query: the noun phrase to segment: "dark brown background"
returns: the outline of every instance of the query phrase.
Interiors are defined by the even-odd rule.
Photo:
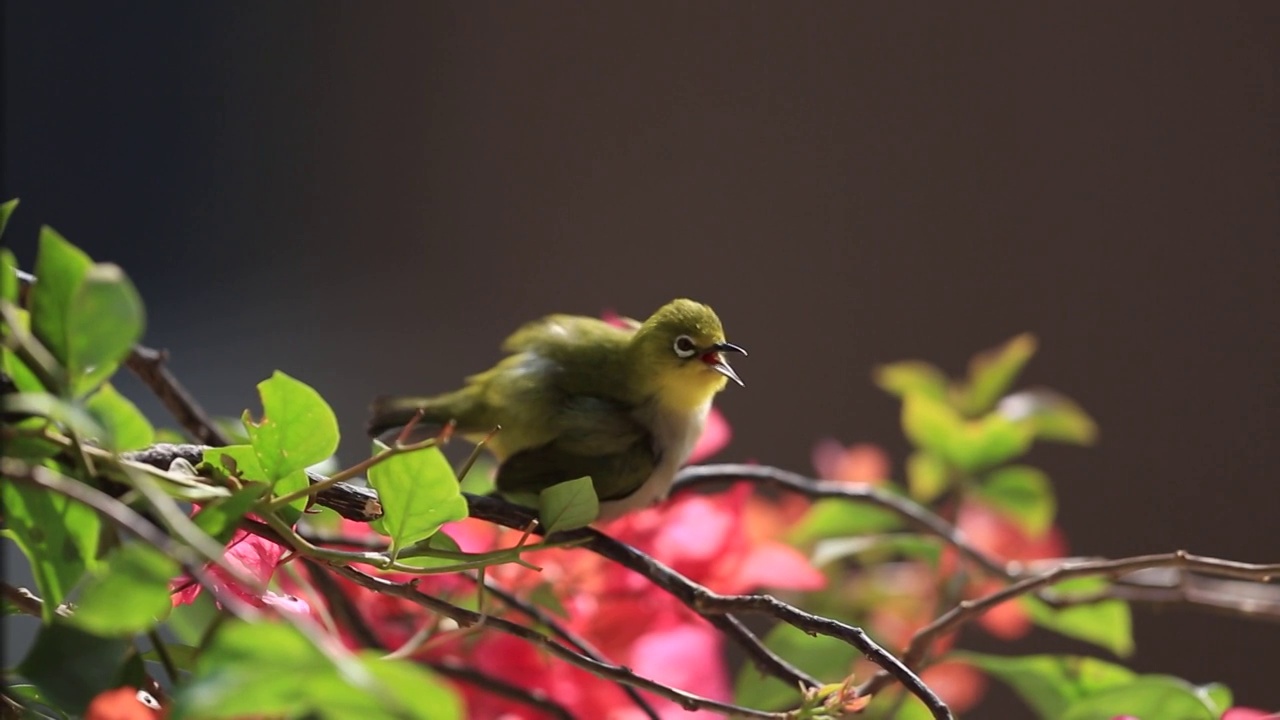
[[[24,199],[8,239],[29,263],[37,224],[47,221],[97,257],[122,263],[149,301],[148,342],[172,349],[177,370],[215,411],[231,414],[254,402],[253,384],[278,367],[316,386],[337,408],[354,458],[366,400],[378,392],[442,390],[495,358],[497,341],[520,322],[548,311],[646,313],[677,294],[711,302],[752,357],[737,363],[749,386],[722,397],[737,436],[725,455],[807,469],[810,444],[821,436],[876,441],[904,456],[894,401],[870,386],[874,363],[921,356],[958,371],[969,354],[1025,329],[1039,333],[1043,348],[1027,379],[1060,387],[1094,412],[1104,432],[1096,450],[1043,447],[1033,457],[1055,477],[1074,552],[1114,555],[1181,549],[1254,561],[1277,561],[1278,237],[1280,230],[1280,4],[1271,3],[851,4],[401,4],[76,4],[8,3],[4,31],[4,194]],[[1243,703],[1276,706],[1280,629],[1201,615],[1139,611],[1137,668],[1230,683]],[[1084,648],[1040,638],[1014,650]]]

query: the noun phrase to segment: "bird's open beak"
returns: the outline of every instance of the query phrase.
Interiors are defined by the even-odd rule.
[[[726,342],[722,342],[711,346],[710,351],[703,356],[712,369],[720,373],[745,388],[745,384],[723,357],[722,352],[734,352],[747,355],[746,350],[739,346]]]

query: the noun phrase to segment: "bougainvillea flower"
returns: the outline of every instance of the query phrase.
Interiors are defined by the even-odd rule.
[[[995,509],[975,500],[968,499],[961,504],[957,515],[956,526],[975,547],[1004,560],[1026,562],[1061,557],[1068,553],[1064,534],[1055,525],[1039,536],[1034,536]],[[1023,607],[1013,600],[991,608],[978,619],[978,623],[991,634],[1006,640],[1018,639],[1031,629],[1031,621]],[[1004,587],[999,579],[986,579],[974,583],[970,589],[970,596],[984,595]],[[944,563],[956,562],[950,548]]]
[[[266,587],[285,552],[284,548],[271,541],[238,529],[228,544],[223,559],[225,564],[247,578],[255,580],[262,589]],[[220,593],[227,592],[256,607],[303,615],[311,614],[309,605],[300,598],[245,586],[220,565],[209,564],[205,569]],[[194,601],[203,588],[186,575],[174,580],[172,598],[174,605],[190,603]]]
[[[840,481],[875,484],[885,484],[890,474],[890,464],[888,456],[882,449],[875,445],[867,443],[862,443],[846,446],[835,440],[829,438],[818,442],[812,452],[812,462],[816,471],[821,478]]]
[[[582,549],[551,549],[525,553],[525,559],[542,569],[537,571],[513,563],[489,568],[488,577],[521,597],[550,591],[568,616],[559,621],[595,646],[609,660],[665,684],[726,702],[732,696],[721,634],[702,618],[638,574]],[[800,552],[768,536],[755,535],[746,520],[748,506],[758,513],[766,513],[767,503],[754,497],[750,484],[741,483],[718,495],[684,494],[665,504],[628,514],[601,527],[602,531],[647,553],[668,566],[717,592],[734,593],[760,588],[808,590],[823,586],[825,579]],[[571,666],[529,643],[500,633],[483,631],[430,642],[416,657],[463,664],[523,688],[540,690],[579,717],[627,719],[641,715],[618,686]],[[433,619],[418,606],[368,591],[352,584],[343,586],[380,642],[395,650]],[[474,552],[512,546],[523,534],[472,519],[448,525],[446,530],[464,549]],[[460,684],[471,717],[542,718],[526,706]],[[449,596],[461,589],[450,576],[425,576],[416,585],[424,592]],[[695,718],[673,703],[657,698],[648,698],[663,718]]]

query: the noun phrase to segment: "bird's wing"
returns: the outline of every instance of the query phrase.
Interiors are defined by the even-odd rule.
[[[597,398],[580,397],[572,400],[570,406],[564,410],[558,433],[550,442],[515,453],[506,459],[497,470],[496,486],[502,492],[537,492],[553,484],[585,476],[591,476],[598,498],[603,501],[625,497],[640,487],[653,471],[657,461],[651,433],[614,402]]]
[[[623,344],[635,331],[615,327],[600,319],[582,316],[555,314],[525,324],[504,341],[502,349],[510,354],[529,351],[554,355],[556,347],[583,343],[604,344]]]

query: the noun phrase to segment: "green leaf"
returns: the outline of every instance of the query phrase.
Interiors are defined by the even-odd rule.
[[[979,497],[986,503],[1014,522],[1026,533],[1032,537],[1041,537],[1052,525],[1056,512],[1056,501],[1050,480],[1045,473],[1033,467],[1021,465],[1000,468],[989,473],[979,490]]]
[[[0,396],[0,406],[6,413],[27,414],[46,418],[83,438],[103,438],[106,432],[89,412],[52,394],[40,392],[25,392],[14,395]]]
[[[599,516],[599,503],[590,477],[582,477],[556,484],[542,490],[539,494],[539,520],[548,534],[559,531],[569,530],[587,526]]]
[[[922,559],[931,566],[936,566],[940,558],[941,546],[935,538],[911,533],[892,533],[894,534],[866,535],[825,539],[817,542],[812,552],[811,563],[816,567],[822,567],[834,561],[856,556],[871,555],[873,559],[896,557],[904,557]]]
[[[105,383],[86,399],[85,408],[105,430],[108,436],[104,439],[108,448],[117,451],[125,451],[143,448],[153,444],[155,433],[149,421],[133,403],[122,395],[109,383]]]
[[[832,498],[818,500],[791,530],[785,540],[790,544],[802,546],[823,538],[853,536],[881,533],[901,528],[903,524],[901,517],[889,510],[873,505]]]
[[[88,568],[95,565],[100,531],[100,520],[94,511],[61,495],[7,480],[0,487],[0,497],[3,501],[6,524],[16,542],[29,560],[44,606],[45,623],[53,620],[57,606],[66,600],[71,589]]]
[[[552,583],[544,581],[537,584],[527,597],[528,602],[553,614],[568,620],[570,616],[568,611],[560,600]]]
[[[907,437],[919,448],[935,454],[966,472],[973,472],[1005,462],[1025,452],[1033,438],[1032,429],[994,413],[977,420],[965,420],[953,409],[944,404],[920,395],[906,397],[903,407],[902,424]]]
[[[433,535],[444,523],[464,519],[467,515],[467,504],[460,492],[458,482],[448,462],[437,447],[394,455],[374,465],[368,472],[368,483],[378,492],[384,512],[382,527],[391,540],[391,553],[394,558],[398,550]],[[379,443],[375,446],[387,447]]]
[[[72,303],[93,262],[88,256],[63,238],[51,228],[46,226],[41,229],[35,271],[37,278],[30,295],[33,333],[60,362],[66,365],[69,353],[69,341],[68,320]]]
[[[27,713],[20,716],[24,720],[31,720],[36,717],[41,720],[50,717],[66,720],[69,716],[59,708],[53,707],[50,702],[36,686],[28,684],[12,684],[6,686],[5,692],[18,700],[27,707]],[[29,714],[32,709],[38,710],[38,714]]]
[[[325,460],[337,449],[339,438],[337,420],[331,408],[313,388],[277,370],[269,379],[257,384],[264,411],[261,421],[254,421],[247,410],[243,417],[244,425],[262,468],[267,474],[267,479],[273,482]]]
[[[1127,657],[1133,652],[1134,646],[1131,612],[1128,603],[1122,600],[1107,600],[1055,609],[1031,595],[1018,599],[1035,624],[1058,633],[1100,646],[1121,657]],[[1066,596],[1077,595],[1090,595],[1105,589],[1108,581],[1098,578],[1077,578],[1053,585],[1051,591]]]
[[[223,545],[230,541],[236,530],[240,520],[267,489],[265,485],[255,483],[244,486],[225,499],[202,507],[193,518],[193,522],[202,530]]]
[[[268,479],[267,473],[260,465],[257,454],[252,446],[247,445],[232,445],[209,449],[204,452],[201,466],[197,467],[198,472],[209,470],[246,481],[266,483]]]
[[[1131,683],[1136,676],[1131,670],[1116,664],[1084,656],[1050,655],[1035,655],[1008,657],[966,652],[953,652],[950,657],[971,664],[1008,685],[1043,719],[1060,719],[1067,709],[1082,698]]]
[[[311,714],[323,718],[427,718],[443,720],[462,720],[462,705],[450,689],[428,672],[406,661],[380,659],[376,653],[363,653],[359,656],[341,656],[337,663],[324,655],[294,628],[284,624],[231,622],[221,629],[197,661],[194,676],[175,693],[169,717],[174,720],[272,715],[295,717]]]
[[[20,392],[47,392],[53,389],[45,387],[37,375],[11,350],[7,347],[2,347],[0,351],[0,364],[4,373],[9,377]],[[30,313],[20,308],[15,308],[16,319],[21,330],[30,333]],[[7,326],[0,325],[0,338],[6,337],[10,330]]]
[[[170,660],[177,669],[185,671],[193,670],[200,651],[193,646],[180,643],[165,643],[164,647]],[[150,662],[162,662],[160,653],[153,649],[142,654],[142,660]]]
[[[16,307],[18,303],[19,291],[19,281],[17,275],[18,266],[15,255],[7,248],[0,248],[0,301],[8,302]],[[0,233],[3,233],[3,226],[7,218],[5,210],[13,201],[0,206]]]
[[[1062,716],[1062,720],[1111,720],[1117,716],[1129,715],[1141,718],[1165,718],[1181,720],[1217,720],[1223,711],[1215,706],[1215,701],[1209,694],[1180,678],[1158,675],[1144,675],[1127,684],[1102,691],[1072,703]]]
[[[1082,445],[1091,445],[1096,441],[1098,430],[1096,423],[1081,407],[1068,397],[1054,391],[1042,388],[1013,394],[1001,399],[997,412],[1012,420],[1031,423],[1037,439]]]
[[[911,497],[918,502],[927,503],[941,496],[951,485],[951,478],[945,463],[938,456],[925,452],[916,451],[908,459],[906,469],[909,492]]]
[[[1009,389],[1025,365],[1035,353],[1037,348],[1036,337],[1024,332],[999,346],[976,355],[970,362],[967,382],[961,394],[963,413],[974,416],[988,412]]]
[[[89,392],[112,374],[142,335],[145,323],[143,304],[135,288],[121,269],[113,264],[101,263],[89,268],[73,296],[66,315],[67,349],[66,363],[74,394],[79,396]]]
[[[414,567],[425,568],[437,568],[457,565],[461,561],[455,558],[437,557],[426,553],[433,551],[443,551],[451,553],[463,553],[457,542],[443,530],[440,530],[424,540],[402,549],[397,559],[401,563]]]
[[[207,632],[220,613],[210,593],[201,591],[192,602],[174,606],[165,624],[178,640],[188,645],[196,646],[204,640]]]
[[[902,399],[914,395],[921,395],[943,403],[948,397],[948,379],[943,372],[931,364],[921,361],[901,361],[877,367],[873,373],[874,382],[882,389]]]
[[[119,671],[132,644],[120,638],[103,638],[59,622],[43,626],[34,645],[19,667],[20,674],[38,687],[51,703],[74,715],[82,714],[89,703],[97,694],[115,686]]]
[[[168,582],[180,572],[176,562],[152,548],[137,542],[130,542],[123,545],[113,552],[86,587],[77,602],[71,622],[83,630],[102,636],[127,636],[150,629],[167,615],[171,607]]]
[[[766,646],[804,671],[824,682],[840,682],[852,671],[853,663],[860,655],[851,646],[837,639],[821,635],[813,637],[783,622],[775,627],[763,638]],[[779,680],[771,676],[764,676],[749,662],[744,664],[737,677],[734,693],[735,703],[753,708],[776,710],[792,707],[799,703],[800,695],[796,686]]]
[[[0,205],[0,236],[2,236],[6,228],[9,220],[19,203],[19,198],[13,198]]]

